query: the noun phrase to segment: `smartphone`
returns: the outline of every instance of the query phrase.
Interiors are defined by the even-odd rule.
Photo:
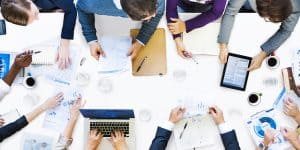
[[[1,19],[0,20],[0,35],[6,35],[6,27],[5,20]]]

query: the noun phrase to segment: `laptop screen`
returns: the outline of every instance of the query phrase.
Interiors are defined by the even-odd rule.
[[[82,115],[86,118],[95,119],[127,119],[134,118],[134,111],[130,109],[81,109],[80,111]]]

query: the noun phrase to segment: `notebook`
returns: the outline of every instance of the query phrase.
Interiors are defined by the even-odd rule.
[[[183,33],[183,42],[186,48],[186,50],[192,52],[193,54],[206,55],[213,55],[215,56],[219,55],[219,49],[217,41],[217,39],[220,27],[220,23],[216,22],[214,23],[210,23],[203,27],[195,29],[192,31],[188,33]]]
[[[39,65],[53,65],[55,62],[55,57],[56,51],[49,49],[50,50],[45,50],[40,53],[36,54],[35,53],[32,57],[32,64]]]
[[[132,62],[132,74],[135,76],[144,76],[161,75],[165,75],[167,72],[166,48],[166,44],[165,31],[163,28],[158,28],[153,34],[147,45],[142,48],[135,59]],[[137,29],[132,29],[131,31],[131,35],[134,39],[140,31]],[[139,66],[141,66],[140,69],[139,68],[138,70]]]

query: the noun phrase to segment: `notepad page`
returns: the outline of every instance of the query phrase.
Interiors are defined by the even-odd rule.
[[[32,59],[32,64],[47,65],[53,65],[55,62],[55,55],[56,51],[54,50],[44,50],[46,51],[42,51],[42,52],[37,54],[33,54]]]

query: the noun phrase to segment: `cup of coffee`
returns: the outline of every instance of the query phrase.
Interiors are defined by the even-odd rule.
[[[261,101],[261,98],[262,94],[260,93],[251,93],[248,97],[248,103],[253,106],[254,106],[258,105]]]
[[[36,86],[36,82],[35,78],[32,77],[32,76],[28,76],[24,78],[23,83],[23,84],[25,87],[30,89],[35,87]]]
[[[269,56],[266,61],[267,65],[270,69],[275,69],[279,67],[280,62],[278,57],[276,56]]]

